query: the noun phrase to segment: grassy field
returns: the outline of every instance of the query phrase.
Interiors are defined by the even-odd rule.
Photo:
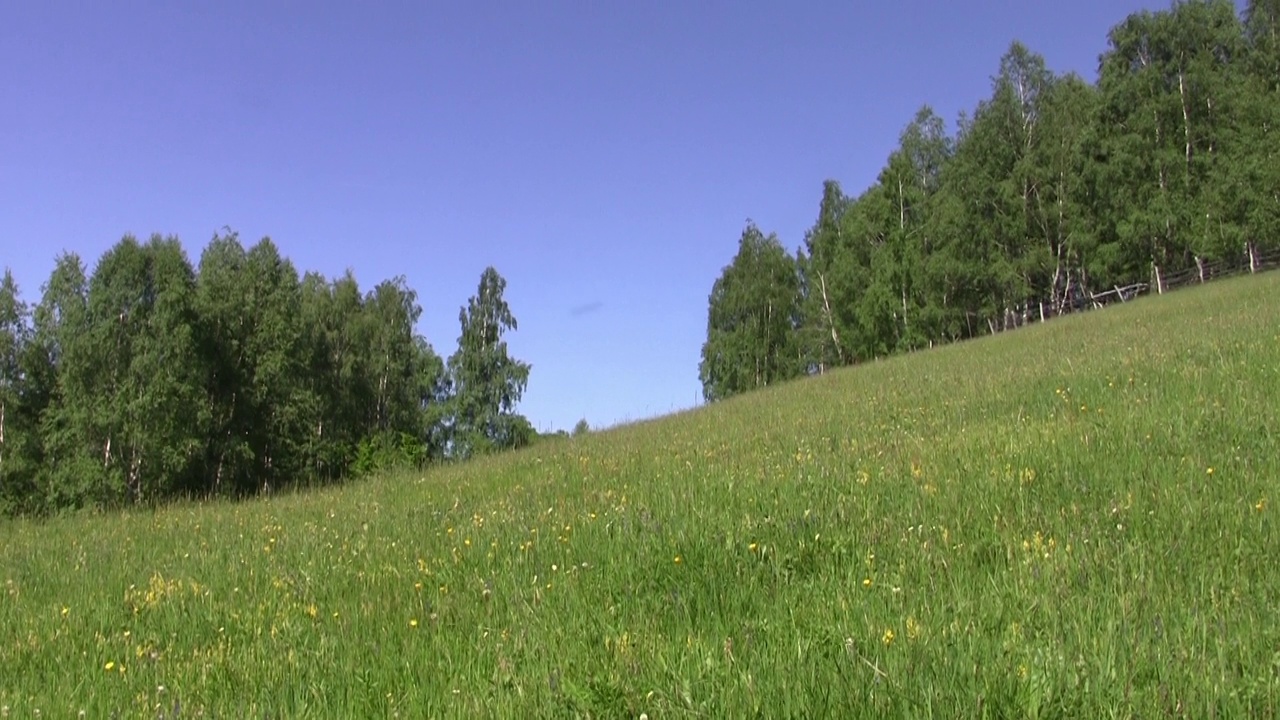
[[[709,408],[462,466],[243,504],[192,504],[145,512],[0,524],[0,714],[12,717],[389,717],[1155,717],[1276,717],[1280,710],[1280,301],[1280,272],[1206,286],[994,337],[868,365],[734,399]]]

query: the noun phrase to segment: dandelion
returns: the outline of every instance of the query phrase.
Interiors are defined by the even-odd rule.
[[[1213,475],[1214,471],[1214,467],[1208,467],[1206,471],[1206,475]]]
[[[104,671],[112,671],[116,665],[114,661],[108,661],[104,666]]]
[[[862,582],[863,588],[870,588],[873,582],[871,578],[867,577]]]
[[[674,562],[675,564],[679,564],[683,561],[680,555],[676,555],[674,558]]]
[[[65,606],[64,605],[61,609],[61,616],[65,617],[69,615],[69,611],[70,611],[69,607]]]
[[[751,542],[748,547],[749,551],[753,552],[757,551],[759,547],[758,543],[754,542]]]
[[[886,629],[882,637],[882,641],[885,646],[890,646],[894,641],[896,636],[893,630],[890,628]]]
[[[411,618],[409,621],[409,627],[414,628],[418,627],[419,621],[415,618]]]

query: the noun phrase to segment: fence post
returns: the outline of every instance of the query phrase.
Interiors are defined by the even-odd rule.
[[[1159,267],[1153,263],[1153,269],[1156,288],[1158,294],[1163,294],[1164,290],[1164,286]]]
[[[1251,241],[1246,243],[1246,248],[1249,257],[1250,273],[1253,274],[1257,272],[1257,258],[1256,249],[1253,243]]]

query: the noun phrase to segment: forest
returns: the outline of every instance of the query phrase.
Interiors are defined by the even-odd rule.
[[[1241,14],[1230,0],[1187,0],[1160,12],[1136,12],[1111,29],[1095,83],[1050,71],[1043,58],[1016,41],[1000,61],[990,95],[957,120],[955,133],[926,105],[909,121],[874,184],[852,197],[834,179],[824,182],[816,220],[795,252],[748,221],[735,256],[713,285],[699,371],[705,400],[714,401],[769,384],[999,330],[1009,316],[1035,305],[1058,315],[1098,291],[1280,248],[1280,0],[1250,0]],[[42,514],[66,509],[151,504],[177,498],[239,497],[282,488],[337,482],[397,466],[417,467],[529,444],[538,434],[515,410],[529,379],[530,365],[510,357],[502,335],[517,323],[503,296],[506,281],[491,267],[483,272],[476,293],[461,310],[457,351],[443,359],[415,329],[422,309],[402,276],[363,291],[351,272],[335,279],[297,271],[268,238],[246,249],[231,231],[213,237],[193,266],[176,237],[124,238],[89,268],[76,254],[60,255],[36,302],[26,302],[8,270],[0,283],[0,514]]]
[[[90,274],[77,254],[60,255],[36,305],[24,303],[10,271],[0,280],[0,514],[42,514],[65,509],[151,504],[177,498],[238,497],[289,487],[330,483],[394,467],[417,466],[526,445],[537,436],[529,422],[513,411],[527,384],[530,366],[510,357],[502,334],[518,325],[503,297],[505,281],[492,267],[483,271],[476,294],[460,312],[459,348],[445,361],[415,330],[422,309],[402,276],[362,292],[351,271],[331,281],[314,272],[301,275],[268,238],[246,249],[233,232],[212,238],[193,268],[177,238],[154,236],[144,243],[128,235],[103,255]]]
[[[1230,0],[1188,0],[1165,11],[1134,13],[1110,30],[1096,83],[1050,71],[1043,58],[1016,41],[1000,61],[990,96],[959,118],[955,133],[926,105],[910,120],[874,184],[856,197],[846,195],[837,181],[825,181],[815,222],[794,254],[749,221],[734,258],[713,285],[699,373],[708,402],[787,379],[1000,330],[1008,318],[1033,306],[1059,315],[1099,291],[1142,283],[1212,261],[1234,262],[1280,246],[1280,1],[1250,0],[1241,15]]]

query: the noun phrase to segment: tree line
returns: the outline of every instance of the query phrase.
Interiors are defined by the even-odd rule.
[[[388,280],[363,293],[351,272],[331,280],[311,271],[301,276],[268,238],[246,250],[234,233],[214,236],[193,268],[177,238],[154,236],[144,243],[128,235],[102,256],[90,274],[76,254],[60,255],[37,304],[25,303],[9,270],[0,281],[0,513],[41,513],[66,508],[151,503],[177,497],[240,496],[280,487],[334,482],[396,465],[420,465],[527,445],[537,434],[515,408],[526,386],[531,366],[510,357],[503,335],[518,325],[503,296],[506,281],[491,267],[483,272],[476,295],[461,310],[458,350],[444,360],[415,329],[422,310],[403,276]]]
[[[1149,281],[1155,268],[1168,273],[1280,244],[1280,0],[1251,0],[1240,16],[1231,0],[1186,0],[1164,11],[1134,13],[1110,30],[1096,83],[1049,71],[1043,58],[1016,41],[1001,60],[989,97],[961,117],[954,135],[927,105],[911,120],[874,184],[856,198],[845,195],[837,181],[825,181],[816,220],[794,255],[749,220],[734,258],[713,285],[699,373],[709,402],[774,382],[901,352],[968,338],[997,328],[988,320],[1040,301],[1059,313],[1097,290]]]

